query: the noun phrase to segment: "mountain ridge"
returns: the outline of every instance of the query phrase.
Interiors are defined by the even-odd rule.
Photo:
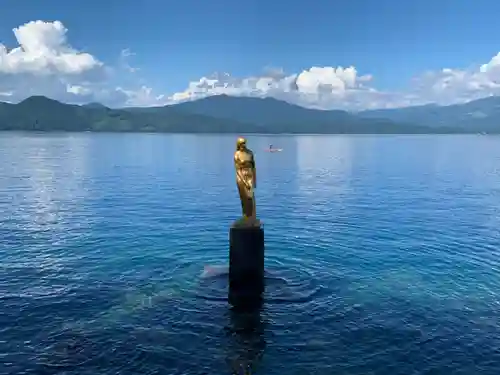
[[[179,104],[155,107],[110,108],[95,102],[82,105],[68,104],[42,96],[32,96],[16,104],[0,103],[0,130],[47,131],[161,132],[182,133],[223,133],[308,134],[406,134],[490,132],[500,134],[500,121],[492,120],[490,115],[500,117],[500,98],[493,100],[476,103],[471,102],[451,108],[430,105],[425,106],[375,110],[352,113],[342,110],[322,110],[306,108],[273,98],[240,97],[223,95],[219,95]],[[478,126],[469,126],[465,121],[456,121],[465,112],[473,110],[487,115],[473,117]]]
[[[470,131],[485,132],[500,132],[500,97],[496,96],[492,96],[471,101],[465,103],[440,106],[433,104],[400,108],[368,110],[358,113],[360,117],[372,119],[377,118],[382,118],[398,122],[411,121],[418,124],[434,128],[452,125],[458,129]]]

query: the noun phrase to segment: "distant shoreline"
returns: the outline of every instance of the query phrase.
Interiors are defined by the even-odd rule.
[[[0,103],[0,131],[44,132],[48,133],[59,132],[78,133],[82,132],[103,133],[178,134],[253,134],[280,135],[409,135],[489,134],[500,134],[500,121],[491,118],[472,121],[467,116],[463,120],[450,116],[443,118],[428,116],[396,116],[392,111],[386,114],[394,119],[375,117],[382,115],[378,112],[355,114],[337,110],[327,111],[308,109],[273,99],[242,98],[222,96],[211,97],[191,102],[162,107],[114,109],[95,105],[74,105],[62,103],[46,97],[33,96],[17,104]]]
[[[173,135],[177,134],[184,135],[250,135],[273,136],[293,136],[306,135],[310,136],[349,135],[368,135],[372,136],[383,135],[448,135],[470,135],[485,136],[500,135],[500,133],[486,133],[482,134],[475,132],[454,131],[432,132],[418,132],[412,133],[406,132],[366,133],[353,132],[351,133],[301,133],[297,132],[293,133],[278,133],[246,132],[177,132],[155,131],[79,131],[57,130],[6,130],[0,129],[0,134],[5,133],[47,134],[168,134]]]

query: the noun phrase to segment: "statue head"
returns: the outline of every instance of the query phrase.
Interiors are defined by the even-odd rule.
[[[244,150],[246,147],[246,139],[242,137],[239,137],[237,140],[236,149],[239,150]]]

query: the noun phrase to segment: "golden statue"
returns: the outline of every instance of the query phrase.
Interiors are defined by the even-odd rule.
[[[252,151],[247,148],[245,139],[240,137],[237,141],[236,150],[234,157],[234,161],[236,173],[236,180],[239,192],[242,208],[243,216],[244,220],[249,219],[256,223],[256,205],[255,201],[254,190],[256,187],[256,169],[254,156]]]

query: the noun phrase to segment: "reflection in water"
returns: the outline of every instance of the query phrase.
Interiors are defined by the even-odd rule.
[[[251,311],[239,311],[232,308],[229,312],[229,325],[225,328],[230,340],[228,347],[230,350],[227,357],[228,363],[233,373],[239,375],[253,374],[262,359],[266,346],[266,342],[264,336],[264,325],[261,315],[261,307]]]
[[[352,137],[337,136],[333,137],[309,136],[297,137],[297,165],[299,172],[299,183],[302,193],[306,194],[317,194],[309,189],[312,186],[321,186],[329,192],[329,195],[333,192],[337,194],[343,194],[349,189],[351,181],[351,147]]]
[[[188,155],[193,165],[193,173],[190,183],[193,188],[197,188],[203,193],[213,197],[219,194],[233,194],[236,198],[235,182],[233,160],[235,149],[236,136],[228,135],[208,135],[203,137],[193,136],[189,139],[190,147],[184,150],[185,154]],[[215,184],[211,182],[210,186],[206,184],[206,178],[216,176]]]
[[[49,229],[53,230],[65,223],[74,212],[71,208],[78,204],[88,193],[80,183],[86,174],[87,150],[87,143],[89,138],[76,136],[58,138],[36,137],[23,139],[24,147],[8,148],[8,138],[4,140],[6,151],[3,159],[8,158],[7,164],[11,166],[11,174],[16,170],[25,172],[22,176],[18,174],[19,182],[5,186],[0,186],[0,189],[16,190],[10,192],[16,194],[17,199],[13,201],[11,206],[12,214],[23,221],[23,226],[34,230]]]
[[[88,137],[77,135],[56,137],[34,136],[16,138],[15,147],[9,139],[14,135],[7,135],[0,138],[0,156],[3,165],[0,171],[0,194],[12,197],[7,206],[1,207],[10,219],[2,228],[8,234],[6,238],[9,246],[17,246],[21,252],[28,251],[27,245],[40,249],[31,256],[23,259],[22,266],[41,270],[62,269],[61,256],[58,252],[61,246],[67,246],[77,238],[75,229],[88,225],[89,216],[82,218],[79,214],[82,210],[81,206],[88,195],[84,182],[87,177],[87,165]],[[9,262],[9,251],[2,260],[5,267],[17,268],[21,266],[21,262]],[[63,231],[71,234],[67,236],[62,236]]]
[[[108,135],[76,136],[13,137],[0,134],[0,237],[1,354],[0,373],[64,374],[228,374],[228,362],[235,373],[273,374],[375,374],[456,373],[497,375],[500,361],[498,315],[500,279],[498,217],[492,209],[500,200],[499,180],[489,173],[499,166],[500,149],[498,139],[491,138],[484,142],[454,137],[433,138],[403,137],[328,137],[280,138],[271,143],[284,147],[283,153],[258,153],[260,179],[257,202],[266,225],[266,287],[265,309],[259,313],[227,312],[227,277],[218,270],[207,268],[199,281],[202,265],[227,263],[227,229],[238,208],[231,158],[234,137],[228,140],[231,150],[218,150],[224,140],[201,139],[188,141],[188,136]],[[40,208],[57,210],[56,223],[23,216],[22,210],[38,204]],[[165,164],[156,164],[153,158],[135,156],[144,147],[165,148]],[[429,155],[428,144],[453,156],[442,161],[437,174],[431,167],[435,158]],[[94,164],[84,167],[67,160],[76,149],[87,152],[81,158]],[[250,145],[257,150],[271,142],[253,137]],[[41,154],[46,162],[25,163],[26,158]],[[204,160],[202,149],[214,150],[215,160]],[[46,268],[47,263],[55,258],[62,269]],[[41,197],[40,186],[50,190]],[[83,187],[93,187],[90,197]],[[297,142],[300,153],[291,152]],[[227,179],[219,172],[228,169]],[[195,192],[203,186],[204,196]],[[77,222],[93,224],[78,227]]]
[[[251,307],[237,308],[233,307],[228,310],[228,321],[224,329],[229,342],[226,344],[226,361],[233,374],[242,375],[253,374],[261,361],[266,347],[264,332],[265,325],[261,316],[263,303],[269,303],[269,301],[261,301],[260,305]],[[220,303],[225,308],[227,304],[228,276],[228,266],[221,266],[205,266],[201,278],[202,283],[200,284],[197,296],[209,300]],[[276,288],[276,281],[267,275],[266,278],[266,294]]]
[[[277,201],[284,198],[289,203],[280,208],[284,217],[296,211],[295,202],[292,198],[297,190],[297,171],[296,164],[297,146],[296,137],[288,136],[277,136],[273,137],[249,135],[247,141],[249,146],[255,154],[257,169],[257,187],[256,191],[257,213],[260,218],[265,224],[274,226],[278,232],[280,223],[273,220],[269,221],[271,212],[275,211]],[[283,152],[275,153],[266,152],[270,143],[283,149]],[[235,178],[231,175],[231,182]],[[272,235],[272,232],[265,236]]]

